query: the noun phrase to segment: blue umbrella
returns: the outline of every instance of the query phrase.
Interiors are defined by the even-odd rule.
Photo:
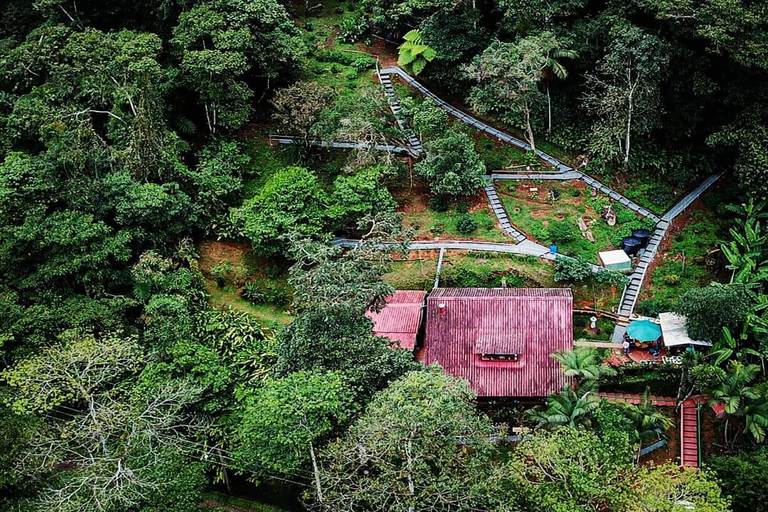
[[[648,320],[638,320],[630,323],[627,327],[627,333],[632,338],[642,342],[655,341],[662,335],[661,327],[657,324]]]

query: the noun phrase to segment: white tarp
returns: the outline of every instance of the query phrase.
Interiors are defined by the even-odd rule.
[[[669,347],[685,345],[711,346],[711,342],[690,339],[686,327],[687,319],[685,316],[678,315],[674,313],[667,312],[658,314],[665,346]]]

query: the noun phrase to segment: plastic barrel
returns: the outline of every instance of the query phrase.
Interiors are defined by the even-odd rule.
[[[641,241],[642,248],[647,245],[650,238],[650,231],[646,229],[636,229],[632,231],[632,237],[637,239]]]
[[[622,248],[626,254],[632,256],[637,254],[642,247],[642,242],[638,238],[632,237],[627,237],[622,239]]]

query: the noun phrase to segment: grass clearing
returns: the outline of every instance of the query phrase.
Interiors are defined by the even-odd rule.
[[[200,257],[198,262],[211,303],[220,308],[230,307],[251,314],[261,323],[268,326],[289,323],[293,318],[288,312],[292,292],[287,282],[287,270],[284,262],[266,261],[256,257],[247,244],[237,242],[212,240],[203,242],[199,247]],[[270,297],[273,301],[255,304],[241,297],[244,286],[255,281],[260,287],[271,291]]]
[[[496,223],[496,219],[488,204],[487,199],[483,193],[479,192],[476,196],[464,198],[454,202],[446,212],[438,212],[428,207],[430,195],[425,186],[419,183],[416,187],[399,186],[391,188],[393,196],[400,206],[397,210],[404,214],[403,222],[405,227],[413,230],[415,240],[449,239],[474,240],[497,242],[510,242],[510,238],[505,236]],[[458,225],[459,220],[468,215],[478,227],[469,233],[459,232]]]
[[[717,270],[720,266],[718,260],[719,241],[726,236],[727,223],[716,212],[715,208],[694,209],[680,218],[679,223],[673,224],[673,230],[664,243],[641,296],[638,306],[638,313],[653,315],[672,309],[681,295],[692,289],[706,286],[709,282],[718,280]]]
[[[395,288],[401,290],[421,290],[426,291],[431,290],[433,286],[437,268],[437,258],[427,258],[404,261],[396,261],[391,263],[391,271],[383,276],[383,280]]]
[[[592,315],[584,314],[574,314],[573,319],[574,340],[582,339],[592,341],[610,341],[614,330],[615,324],[612,320],[602,317],[598,317],[595,330],[590,328],[591,323],[590,319]]]
[[[597,263],[597,252],[618,248],[623,237],[630,236],[633,229],[643,228],[650,229],[654,226],[651,221],[640,217],[630,210],[600,194],[593,195],[594,190],[579,181],[559,182],[537,181],[497,181],[497,189],[511,222],[519,229],[530,234],[533,238],[546,245],[555,244],[561,253]],[[601,216],[602,208],[611,206],[617,217],[616,226],[610,226]],[[581,217],[596,241],[592,242],[582,235],[578,222]]]

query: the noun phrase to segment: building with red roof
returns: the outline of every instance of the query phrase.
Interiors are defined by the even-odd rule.
[[[572,321],[573,301],[570,289],[462,289],[440,288],[433,291],[427,299],[426,318],[426,332],[421,360],[426,364],[438,363],[448,374],[467,379],[480,397],[491,398],[513,397],[518,398],[541,398],[559,390],[570,381],[562,373],[558,362],[550,357],[553,352],[573,349],[573,332]]]
[[[388,338],[403,348],[413,350],[416,344],[417,338],[422,321],[426,291],[406,291],[397,291],[387,298],[385,307],[379,312],[368,311],[365,315],[373,321],[373,330],[376,335]]]

